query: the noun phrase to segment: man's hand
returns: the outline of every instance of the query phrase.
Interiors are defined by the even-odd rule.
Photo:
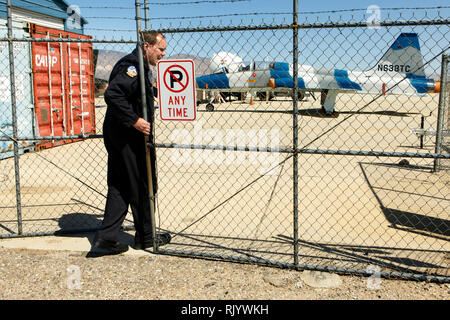
[[[148,122],[142,118],[139,118],[133,126],[134,128],[143,133],[146,135],[150,135],[150,130],[151,126],[149,122]]]

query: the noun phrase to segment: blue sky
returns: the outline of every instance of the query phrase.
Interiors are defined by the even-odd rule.
[[[300,44],[300,63],[350,69],[366,69],[374,65],[401,32],[415,32],[419,34],[425,60],[429,59],[437,54],[450,43],[450,30],[448,25],[439,27],[401,27],[374,29],[361,28],[357,29],[327,29],[301,30],[299,34]],[[219,26],[273,23],[288,24],[292,22],[293,0],[149,0],[150,7],[149,14],[151,29],[221,25]],[[246,61],[253,59],[260,61],[268,60],[287,61],[292,60],[290,53],[292,45],[289,41],[292,31],[286,30],[274,32],[209,33],[173,34],[169,35],[167,56],[178,54],[192,54],[210,58],[216,51],[227,51],[236,53]],[[298,0],[299,18],[300,23],[310,22],[351,21],[363,22],[375,16],[375,11],[366,12],[371,5],[380,8],[376,13],[382,20],[433,19],[450,17],[450,8],[421,10],[413,9],[391,9],[398,8],[450,7],[450,0],[347,0],[343,1],[319,0],[314,1]],[[135,40],[135,0],[112,1],[108,0],[69,0],[68,3],[79,6],[81,15],[89,21],[85,33],[91,35],[96,39]],[[102,49],[128,51],[128,46],[106,46]],[[435,73],[440,65],[435,61],[431,72]]]
[[[205,0],[148,0],[150,7],[149,13],[151,26],[155,28],[162,28],[195,25],[201,21],[203,25],[219,22],[226,25],[231,21],[236,24],[259,23],[262,19],[269,24],[274,19],[278,22],[286,21],[288,24],[292,19],[291,13],[293,6],[293,0],[228,0],[209,1]],[[87,33],[91,34],[97,37],[129,38],[134,36],[132,31],[135,26],[134,0],[69,0],[68,3],[79,6],[81,11],[81,15],[89,21]],[[298,0],[299,14],[299,21],[315,16],[311,14],[306,15],[301,12],[310,12],[355,9],[363,9],[362,11],[318,14],[322,18],[341,16],[345,18],[353,15],[359,17],[363,16],[370,17],[364,10],[373,5],[379,6],[381,19],[387,18],[388,11],[383,8],[450,6],[450,0],[346,0],[342,1],[322,0],[310,1]],[[259,19],[254,13],[276,13],[274,14],[262,14]],[[444,9],[443,12],[449,13],[449,9]],[[192,2],[193,4],[180,4]]]

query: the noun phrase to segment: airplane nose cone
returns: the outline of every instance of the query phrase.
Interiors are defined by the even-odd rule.
[[[201,76],[196,78],[196,84],[198,88],[206,88],[207,86],[207,78],[206,80],[205,76]]]
[[[224,88],[229,88],[229,82],[228,77],[224,74],[214,74],[210,75],[204,75],[196,78],[197,86],[199,88],[207,88],[211,89]]]

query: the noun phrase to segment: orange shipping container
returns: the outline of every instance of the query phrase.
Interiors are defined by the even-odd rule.
[[[38,42],[32,42],[32,51],[33,87],[36,117],[40,136],[55,136],[90,135],[96,133],[95,119],[93,52],[93,43],[73,42]],[[93,39],[89,36],[30,24],[30,33],[32,38],[69,39]],[[78,140],[55,140],[42,142],[37,149],[47,148]]]

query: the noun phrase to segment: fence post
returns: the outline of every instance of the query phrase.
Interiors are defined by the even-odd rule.
[[[293,104],[293,148],[294,152],[293,159],[293,201],[294,245],[294,265],[297,266],[299,262],[298,261],[298,155],[297,151],[298,145],[298,30],[297,26],[298,22],[298,0],[293,0],[293,88],[292,92]]]
[[[148,122],[147,104],[145,82],[145,78],[143,55],[142,48],[140,19],[140,5],[139,0],[135,0],[136,14],[136,20],[137,42],[137,46],[139,65],[139,78],[141,91],[141,95],[143,114],[143,118]],[[157,253],[158,248],[156,232],[155,217],[155,199],[153,185],[152,169],[150,157],[149,146],[149,136],[145,136],[145,142],[146,158],[148,182],[150,206],[150,217],[152,225],[153,244],[153,248]]]
[[[22,220],[21,203],[20,182],[19,159],[19,145],[17,139],[17,132],[16,95],[15,74],[14,53],[12,26],[11,0],[7,0],[7,12],[8,44],[9,52],[10,74],[11,105],[12,111],[13,136],[14,154],[15,175],[16,193],[17,215],[18,230],[18,234],[21,235],[22,233]]]
[[[436,154],[441,153],[442,145],[443,120],[446,103],[446,93],[447,95],[446,89],[447,85],[448,59],[450,57],[444,54],[442,55],[441,76],[440,80],[441,82],[438,110],[437,126],[436,131],[435,152]],[[439,171],[440,167],[440,159],[435,157],[433,171],[435,172]]]
[[[145,30],[148,30],[149,26],[149,5],[148,0],[144,0],[144,15],[145,23],[144,27],[145,25]]]

